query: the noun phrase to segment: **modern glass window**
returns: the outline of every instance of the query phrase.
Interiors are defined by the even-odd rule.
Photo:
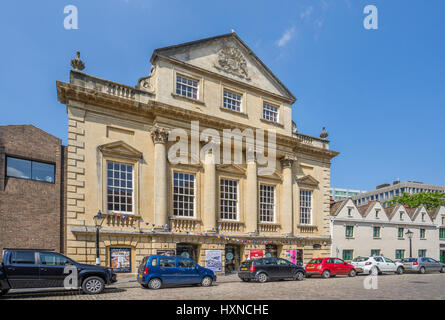
[[[195,175],[193,174],[178,172],[174,172],[173,177],[173,215],[181,217],[194,217],[195,207]]]
[[[312,222],[312,192],[311,190],[307,190],[301,189],[300,192],[300,224],[310,225]]]
[[[404,249],[396,249],[395,255],[396,259],[404,259],[405,251]]]
[[[352,260],[353,258],[353,250],[349,250],[349,249],[347,250],[343,250],[343,260]]]
[[[402,227],[398,228],[398,238],[404,238],[404,228],[400,228]]]
[[[424,249],[419,249],[418,252],[418,256],[421,257],[426,257],[426,251],[428,250]]]
[[[260,222],[275,222],[275,186],[270,185],[260,184]]]
[[[380,249],[372,249],[371,252],[371,256],[380,256]]]
[[[376,238],[380,238],[380,235],[381,227],[373,227],[373,237]]]
[[[354,226],[346,226],[345,233],[345,237],[348,238],[352,238],[354,235]]]
[[[107,209],[109,212],[126,213],[133,213],[134,188],[133,181],[134,181],[133,174],[133,165],[107,161]]]
[[[241,111],[241,107],[242,97],[241,95],[230,91],[224,90],[223,103],[223,107],[227,109],[240,112]]]
[[[278,122],[278,107],[270,105],[271,104],[264,103],[263,106],[263,119],[268,120],[274,122]]]
[[[55,183],[55,165],[47,163],[23,159],[12,157],[6,157],[6,174],[8,177],[12,177],[46,182],[51,183]]]
[[[439,238],[441,239],[445,239],[445,228],[440,228],[439,231]]]
[[[238,189],[238,181],[229,179],[220,179],[220,202],[221,218],[228,220],[238,220],[238,202],[239,198]]]
[[[420,239],[425,239],[425,229],[420,229]]]
[[[199,82],[196,80],[191,79],[183,77],[184,76],[177,75],[176,82],[176,94],[190,98],[197,99],[198,99],[198,94]]]

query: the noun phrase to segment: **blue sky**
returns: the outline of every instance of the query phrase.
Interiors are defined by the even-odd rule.
[[[197,1],[123,0],[89,1],[60,0],[56,1],[18,1],[3,1],[0,13],[1,48],[0,53],[0,124],[32,124],[67,141],[67,119],[65,107],[57,101],[55,80],[68,81],[71,60],[79,49],[88,74],[135,86],[138,78],[147,75],[150,69],[149,57],[156,48],[235,31],[294,94],[298,99],[293,108],[293,118],[302,133],[318,136],[323,125],[327,127],[332,148],[341,154],[332,161],[331,186],[370,190],[383,182],[413,180],[445,185],[445,132],[443,127],[445,116],[445,18],[445,1],[370,0],[230,1]],[[370,3],[379,9],[379,30],[366,30],[363,26],[363,8]],[[64,30],[64,7],[71,4],[77,6],[79,13],[79,30]]]

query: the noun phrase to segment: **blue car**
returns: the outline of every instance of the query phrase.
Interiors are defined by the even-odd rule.
[[[158,289],[164,286],[201,284],[204,287],[211,286],[214,281],[216,281],[216,276],[212,270],[202,267],[192,260],[184,257],[176,256],[146,256],[142,261],[138,269],[137,281],[145,288]]]

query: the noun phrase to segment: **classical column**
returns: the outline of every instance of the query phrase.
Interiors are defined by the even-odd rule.
[[[258,234],[258,201],[257,168],[257,164],[255,159],[247,159],[247,169],[246,192],[244,198],[246,206],[246,229],[247,233],[252,234]]]
[[[156,226],[163,226],[168,224],[167,205],[167,161],[166,144],[168,140],[168,130],[155,125],[150,132],[155,146],[154,147],[154,216],[155,220],[154,222]]]
[[[216,168],[214,156],[212,153],[208,152],[205,157],[204,164],[204,192],[203,197],[204,207],[203,222],[204,232],[209,233],[216,232]]]
[[[286,236],[293,236],[293,210],[292,206],[293,202],[293,196],[292,173],[292,168],[293,160],[287,157],[281,158],[281,163],[283,178],[281,197],[280,219],[283,232]]]

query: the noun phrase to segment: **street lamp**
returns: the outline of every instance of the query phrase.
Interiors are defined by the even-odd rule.
[[[94,222],[96,227],[96,265],[100,265],[101,261],[100,261],[99,242],[99,230],[101,227],[105,218],[104,214],[103,216],[102,214],[100,210],[99,210],[96,216],[93,217]]]
[[[410,259],[412,256],[412,242],[413,232],[408,229],[408,232],[407,230],[406,234],[409,239],[410,247]]]

